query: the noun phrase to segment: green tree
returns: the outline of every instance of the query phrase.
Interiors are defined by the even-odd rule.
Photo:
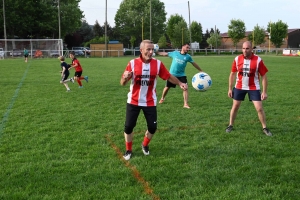
[[[123,0],[120,5],[115,16],[115,27],[121,38],[121,40],[129,40],[130,36],[135,36],[136,40],[136,46],[140,43],[142,39],[142,28],[144,31],[144,38],[150,39],[150,2],[151,4],[151,39],[154,41],[158,41],[159,37],[165,32],[165,27],[166,15],[164,3],[157,0]]]
[[[130,41],[132,49],[134,48],[134,45],[136,40],[135,36],[131,36]]]
[[[15,38],[16,35],[20,38],[59,38],[58,7],[58,0],[39,0],[41,1],[34,0],[5,0],[5,8],[6,26],[7,38]],[[60,13],[60,19],[61,35],[63,39],[65,35],[70,34],[77,30],[81,27],[81,20],[84,16],[78,6],[80,0],[60,0],[60,5],[59,9]],[[0,17],[0,29],[3,30],[3,17]],[[1,16],[3,16],[3,7],[1,6],[0,10]],[[70,23],[70,19],[72,19],[72,23]]]
[[[115,37],[113,37],[114,33],[114,29],[107,23],[106,29],[107,33],[107,36],[112,39]],[[104,35],[105,33],[105,26],[106,22],[105,21],[103,26],[102,27],[103,32],[104,30]]]
[[[98,36],[99,37],[104,35],[104,31],[98,22],[98,21],[97,19],[93,27],[93,33],[96,38]]]
[[[212,49],[212,47],[216,48],[221,46],[221,36],[220,34],[216,32],[217,33],[211,33],[210,37],[207,39],[207,43],[211,46]]]
[[[202,33],[202,26],[201,24],[196,22],[197,21],[193,21],[191,24],[190,28],[191,34],[191,39],[192,41],[190,42],[195,42],[195,41],[200,43],[202,42],[202,38],[203,34]]]
[[[157,44],[159,45],[159,48],[167,48],[167,40],[165,36],[166,35],[164,35],[160,37]]]
[[[81,28],[77,31],[82,37],[84,43],[91,40],[93,37],[93,33],[92,29],[89,25],[84,19],[82,22],[82,24]]]
[[[189,31],[187,27],[187,23],[183,20],[174,26],[174,30],[173,38],[171,38],[173,48],[179,48],[181,47],[183,43],[188,43],[189,39]]]
[[[84,42],[84,46],[90,46],[90,44],[105,44],[105,37],[104,36],[98,37],[100,36],[97,36],[95,37],[89,41],[85,43]],[[109,39],[108,37],[106,41],[107,41],[108,43]]]
[[[276,48],[280,48],[283,43],[283,39],[286,38],[288,31],[288,25],[280,20],[278,22],[274,23],[269,23],[268,25],[267,32],[271,33],[270,34],[270,41],[274,44]]]
[[[236,20],[232,19],[230,22],[230,24],[228,26],[228,35],[232,40],[235,47],[236,47],[238,42],[245,37],[245,29],[246,31],[245,23],[241,20]]]
[[[176,15],[171,15],[167,22],[166,32],[169,38],[172,40],[172,38],[174,38],[176,34],[174,31],[175,26],[180,22],[185,20],[184,19],[183,17],[178,15],[179,14],[174,14]],[[181,31],[180,32],[181,34]]]
[[[209,45],[207,42],[207,40],[210,36],[210,34],[207,28],[205,34],[203,34],[203,37],[201,38],[203,38],[201,43],[200,44],[200,48],[202,48],[203,49],[208,47]]]
[[[265,30],[264,28],[257,25],[254,28],[253,32],[252,33],[248,35],[248,39],[250,42],[251,40],[253,44],[252,44],[253,46],[258,45],[265,43],[265,34],[266,36]]]

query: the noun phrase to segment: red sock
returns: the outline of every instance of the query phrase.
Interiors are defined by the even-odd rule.
[[[81,79],[77,79],[77,81],[80,87],[81,85],[82,87],[82,84],[80,80]]]
[[[149,144],[151,140],[147,137],[146,136],[144,137],[143,146],[148,146],[148,144]]]
[[[132,141],[130,142],[125,142],[126,144],[126,150],[128,151],[132,151]]]
[[[78,78],[81,80],[83,80],[85,78],[81,76],[81,77]]]

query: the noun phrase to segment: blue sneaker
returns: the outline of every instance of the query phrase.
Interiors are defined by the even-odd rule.
[[[86,81],[87,83],[88,81],[88,76],[85,76],[84,78]]]
[[[83,88],[83,86],[79,86],[79,88]]]

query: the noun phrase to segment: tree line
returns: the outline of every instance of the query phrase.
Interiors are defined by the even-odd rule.
[[[201,48],[216,47],[221,46],[221,38],[220,31],[215,27],[203,33],[202,27],[200,22],[194,21],[189,25],[181,15],[177,14],[171,15],[167,21],[166,17],[165,4],[159,0],[123,0],[115,16],[115,26],[112,27],[104,22],[101,26],[97,20],[92,26],[87,23],[84,17],[83,11],[80,10],[79,5],[80,0],[29,0],[25,1],[19,0],[3,0],[3,8],[0,8],[0,14],[6,18],[0,18],[1,27],[0,32],[4,39],[4,23],[6,27],[6,39],[20,38],[29,39],[49,38],[54,39],[59,38],[58,30],[60,25],[61,37],[69,47],[76,46],[88,46],[92,43],[105,43],[105,40],[117,40],[123,43],[125,47],[134,47],[138,45],[142,39],[150,39],[156,43],[162,48],[179,48],[182,43],[190,42],[199,42]],[[278,22],[269,23],[266,29],[257,25],[254,28],[252,34],[249,34],[248,39],[258,45],[264,43],[266,32],[271,33],[270,41],[277,47],[280,47],[287,34],[288,25],[279,20]],[[246,27],[244,22],[239,19],[232,19],[228,27],[228,36],[233,40],[233,46],[236,46],[239,41],[245,37]],[[107,34],[105,35],[105,28]]]

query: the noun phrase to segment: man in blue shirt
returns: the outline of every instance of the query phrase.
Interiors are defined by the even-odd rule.
[[[177,78],[183,83],[187,83],[187,78],[185,73],[185,69],[189,61],[200,73],[202,70],[193,60],[191,56],[188,53],[190,47],[189,43],[186,43],[182,45],[181,51],[165,52],[158,52],[158,54],[164,56],[168,56],[172,58],[172,63],[170,69],[170,73]],[[160,104],[163,103],[168,92],[171,87],[174,88],[177,86],[168,81],[167,80],[165,88],[163,90],[162,96],[159,102]],[[191,108],[188,104],[188,90],[184,90],[183,92],[184,102],[184,108]]]
[[[25,47],[24,49],[24,56],[25,62],[28,62],[28,57],[29,53],[27,49]]]

